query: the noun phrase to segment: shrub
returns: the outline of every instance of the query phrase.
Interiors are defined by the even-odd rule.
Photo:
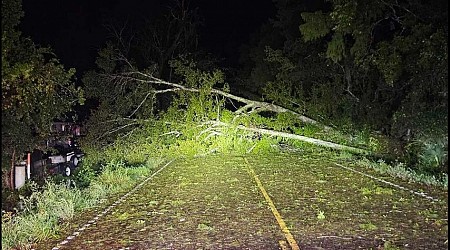
[[[407,157],[408,163],[413,164],[418,171],[438,175],[436,174],[447,173],[448,171],[448,139],[438,138],[429,138],[425,139],[418,139],[407,145]]]
[[[92,207],[109,196],[115,193],[127,190],[145,177],[149,175],[153,168],[161,163],[161,158],[149,158],[146,163],[136,167],[128,167],[123,161],[112,161],[103,166],[103,172],[96,177],[89,178],[81,181],[89,182],[89,186],[82,190],[78,187],[70,187],[63,183],[56,183],[49,180],[40,192],[32,182],[28,184],[29,188],[33,191],[29,197],[20,196],[23,203],[23,210],[15,216],[10,213],[2,211],[2,249],[11,249],[14,247],[29,248],[31,243],[50,238],[56,235],[60,229],[58,222],[64,220],[71,219],[75,213]],[[80,171],[85,171],[92,176],[92,168],[85,164]]]

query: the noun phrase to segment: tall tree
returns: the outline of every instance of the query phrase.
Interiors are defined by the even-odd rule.
[[[189,0],[176,0],[173,5],[163,6],[167,9],[151,19],[141,19],[128,22],[120,27],[116,25],[108,25],[112,37],[100,51],[96,61],[97,69],[88,72],[84,75],[82,80],[86,87],[87,98],[96,99],[100,104],[98,108],[92,115],[86,125],[94,138],[103,138],[107,143],[112,141],[115,129],[124,127],[119,131],[123,132],[137,124],[137,120],[150,118],[161,109],[167,108],[172,94],[159,94],[164,98],[156,99],[152,93],[158,86],[136,82],[113,81],[107,76],[140,70],[143,72],[157,76],[162,79],[169,81],[172,77],[172,69],[169,65],[169,61],[181,55],[193,51],[197,45],[197,28],[201,23],[196,10],[191,8]]]
[[[155,20],[151,20],[147,19],[144,24],[138,29],[137,40],[137,58],[141,60],[146,67],[153,63],[157,63],[157,75],[162,78],[170,80],[171,74],[170,68],[168,62],[181,54],[191,52],[198,47],[198,26],[202,24],[196,9],[191,9],[189,0],[176,0],[174,6],[169,6],[167,11]]]
[[[260,72],[248,80],[259,81],[258,85],[267,99],[312,116],[318,119],[323,118],[329,122],[360,123],[376,129],[393,127],[392,134],[398,135],[408,128],[421,133],[427,126],[436,123],[435,127],[446,128],[447,88],[448,49],[447,1],[424,2],[412,0],[406,1],[374,1],[360,0],[344,1],[338,0],[313,2],[289,0],[275,0],[278,9],[277,18],[271,22],[272,29],[277,31],[281,40],[276,43],[266,42],[267,33],[259,35],[258,43],[247,49],[247,58],[264,58],[244,61],[252,68],[246,72]]]
[[[2,0],[2,92],[2,170],[6,170],[10,166],[9,161],[14,150],[19,153],[25,150],[30,150],[38,146],[38,142],[49,132],[51,122],[57,118],[61,118],[63,114],[71,110],[76,103],[83,103],[83,93],[81,89],[76,87],[74,83],[74,69],[66,70],[49,48],[42,48],[34,44],[31,39],[23,37],[17,27],[23,14],[21,0]]]
[[[399,126],[395,130],[402,130],[402,127],[412,127],[419,132],[427,127],[413,121],[418,119],[422,121],[429,119],[430,112],[443,111],[447,104],[448,56],[447,44],[448,38],[448,27],[447,23],[448,15],[447,1],[438,1],[426,2],[411,0],[402,2],[396,0],[382,1],[355,0],[351,1],[333,0],[329,9],[325,9],[314,12],[305,12],[301,14],[304,21],[299,27],[305,41],[327,40],[326,57],[342,67],[344,83],[348,92],[361,100],[366,91],[373,94],[368,96],[382,104],[383,109],[378,111],[377,118],[383,112]],[[360,77],[361,73],[365,74],[373,72],[382,76],[377,79],[366,79],[373,82],[370,86],[364,84],[365,79]],[[361,89],[360,93],[353,94],[350,89]],[[364,102],[373,108],[373,103]]]

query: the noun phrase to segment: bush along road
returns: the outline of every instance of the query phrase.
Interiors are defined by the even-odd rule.
[[[326,153],[309,154],[291,153],[282,153],[273,155],[249,156],[209,156],[200,158],[180,158],[162,165],[160,169],[132,190],[111,199],[109,204],[81,215],[69,222],[59,238],[46,241],[36,245],[35,249],[332,249],[443,249],[448,247],[448,202],[446,190],[435,190],[429,193],[426,186],[407,182],[388,176],[383,176],[372,170],[332,158]]]

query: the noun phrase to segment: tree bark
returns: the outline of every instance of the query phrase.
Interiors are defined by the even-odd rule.
[[[348,151],[353,153],[362,154],[369,154],[370,152],[366,150],[358,148],[342,145],[331,142],[321,140],[299,135],[288,133],[259,128],[252,128],[246,127],[242,125],[238,125],[237,128],[241,130],[250,131],[258,133],[270,135],[277,136],[290,139],[298,140],[310,143],[316,145],[329,148],[340,150]],[[211,121],[211,123],[230,127],[233,125],[225,123],[216,121]]]
[[[235,95],[215,88],[211,88],[210,93],[222,96],[246,104],[246,109],[251,108],[259,108],[259,111],[271,111],[276,113],[280,113],[287,112],[293,114],[300,120],[305,123],[321,126],[326,130],[332,130],[332,128],[328,126],[322,124],[313,119],[310,118],[294,111],[272,103],[265,102],[252,100]],[[128,79],[144,83],[151,83],[161,85],[170,86],[172,91],[176,91],[181,90],[192,92],[200,92],[200,90],[195,88],[186,87],[180,84],[176,83],[169,82],[155,77],[151,75],[137,71],[133,72],[129,72],[117,77],[124,77]],[[140,78],[134,76],[139,76],[143,78]]]
[[[288,112],[296,115],[298,119],[306,123],[322,126],[326,130],[332,129],[331,127],[325,126],[310,118],[302,115],[296,112],[275,104],[259,101],[252,100],[238,96],[232,94],[218,89],[211,88],[210,93],[222,96],[246,104],[235,112],[238,113],[243,112],[250,108],[254,109],[270,111],[277,113]],[[135,81],[143,83],[150,83],[165,86],[170,88],[158,90],[150,92],[155,94],[157,93],[181,91],[200,92],[200,89],[187,87],[177,83],[169,82],[139,71],[135,71],[133,72],[128,72],[113,76],[107,74],[107,77],[112,77],[112,80],[118,80],[119,82],[130,81]],[[364,154],[370,154],[370,152],[366,150],[358,148],[343,145],[299,135],[265,129],[259,128],[251,128],[241,125],[237,125],[238,129],[287,138],[307,142],[316,145],[329,148],[348,151],[353,153]],[[234,125],[226,123],[218,121],[211,121],[207,123],[230,127]]]

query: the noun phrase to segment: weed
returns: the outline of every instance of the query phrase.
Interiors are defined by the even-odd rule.
[[[386,241],[383,246],[384,250],[399,250],[402,249],[396,246],[391,242],[390,241]]]
[[[324,212],[325,211],[321,211],[321,210],[317,212],[317,219],[320,220],[324,220],[326,218]]]
[[[127,220],[129,218],[130,214],[126,212],[119,214],[117,218],[120,220]]]
[[[372,231],[377,229],[379,228],[375,225],[369,222],[370,223],[360,224],[359,225],[360,228],[368,231]]]
[[[213,231],[214,229],[214,228],[209,226],[206,224],[200,223],[199,225],[198,223],[197,229],[201,231]]]
[[[30,196],[21,198],[23,203],[23,210],[15,216],[10,213],[2,213],[2,249],[11,249],[14,247],[20,247],[25,248],[33,242],[39,241],[56,236],[59,230],[58,221],[71,219],[75,213],[90,208],[102,200],[109,195],[129,189],[133,185],[139,180],[148,175],[155,165],[161,161],[159,158],[153,161],[148,159],[147,166],[129,168],[122,162],[118,161],[114,161],[107,164],[103,167],[103,171],[99,176],[92,179],[89,186],[82,191],[78,188],[70,188],[63,183],[57,184],[51,181],[48,181],[42,191],[35,190]],[[34,184],[29,184],[32,188]]]

